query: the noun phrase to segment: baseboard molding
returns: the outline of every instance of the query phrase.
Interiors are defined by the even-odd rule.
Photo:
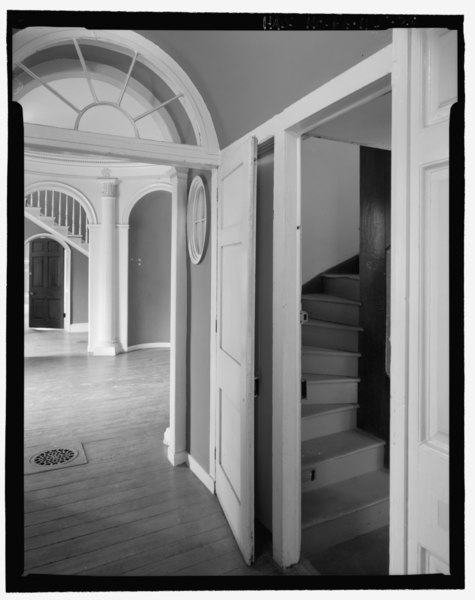
[[[190,469],[198,478],[213,495],[215,492],[215,482],[211,477],[195,459],[189,454],[187,456],[187,463]]]
[[[77,333],[88,332],[89,328],[88,323],[72,323],[71,325],[70,323],[69,331],[73,333]]]
[[[171,449],[169,445],[167,452],[167,456],[169,461],[173,466],[177,466],[181,464],[187,463],[188,454],[186,451],[182,451],[175,453],[172,448]]]
[[[127,352],[144,349],[163,348],[170,348],[170,343],[168,342],[163,342],[159,343],[149,343],[139,344],[131,346],[128,346],[126,350]]]

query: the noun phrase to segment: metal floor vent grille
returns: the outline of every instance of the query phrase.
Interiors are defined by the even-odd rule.
[[[32,447],[25,449],[24,470],[25,474],[30,474],[83,464],[88,462],[81,442],[69,443],[58,443]]]
[[[78,456],[78,451],[66,448],[56,448],[38,453],[34,455],[30,458],[30,462],[33,462],[41,466],[51,466],[68,462],[72,460]]]

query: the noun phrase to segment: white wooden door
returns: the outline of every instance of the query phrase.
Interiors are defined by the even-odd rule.
[[[409,257],[410,280],[409,319],[408,457],[408,573],[450,573],[449,538],[449,178],[449,124],[450,108],[457,99],[457,32],[444,29],[426,30],[411,30],[409,85],[410,94],[409,171],[410,248]]]
[[[224,151],[218,177],[218,252],[217,261],[218,279],[217,302],[217,362],[216,447],[216,492],[227,519],[246,562],[252,564],[254,557],[254,316],[255,294],[255,209],[256,187],[256,138],[251,138],[248,142],[235,149]]]

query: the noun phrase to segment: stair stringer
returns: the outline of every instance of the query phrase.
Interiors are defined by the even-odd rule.
[[[77,241],[78,236],[65,235],[63,226],[59,226],[54,223],[53,217],[46,217],[35,212],[39,209],[25,207],[24,212],[24,216],[47,232],[61,238],[69,245],[87,257],[89,256],[89,247],[86,243]]]

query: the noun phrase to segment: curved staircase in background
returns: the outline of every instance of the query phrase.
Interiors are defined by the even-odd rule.
[[[71,246],[87,256],[89,255],[89,223],[85,209],[77,199],[63,192],[46,189],[33,192],[25,196],[24,203],[24,213],[26,217],[48,232],[60,236]]]

